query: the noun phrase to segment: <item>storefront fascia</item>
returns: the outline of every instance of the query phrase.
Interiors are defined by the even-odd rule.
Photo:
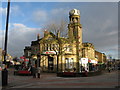
[[[54,55],[58,54],[58,51],[43,51],[42,55],[52,55],[50,54]]]
[[[82,72],[82,68],[80,67],[84,67],[85,69],[85,70],[89,71],[88,60],[88,58],[82,58],[79,60],[80,68],[80,72]]]
[[[80,63],[80,66],[83,66],[85,68],[85,70],[87,70],[89,72],[89,65],[92,64],[96,65],[98,62],[96,60],[91,60],[87,58],[81,58],[81,60],[79,62]],[[83,72],[80,70],[80,72]],[[80,68],[81,69],[81,68]]]

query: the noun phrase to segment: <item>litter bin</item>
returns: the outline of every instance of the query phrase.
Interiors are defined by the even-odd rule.
[[[2,70],[2,86],[6,86],[8,83],[8,70],[6,68]]]

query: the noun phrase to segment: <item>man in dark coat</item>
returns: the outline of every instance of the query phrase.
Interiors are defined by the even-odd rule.
[[[32,70],[33,78],[36,78],[37,70],[38,69],[34,66],[33,65]]]

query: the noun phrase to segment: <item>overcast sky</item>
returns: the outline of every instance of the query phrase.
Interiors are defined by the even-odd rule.
[[[89,42],[94,44],[96,50],[104,53],[107,55],[112,55],[114,59],[115,58],[118,58],[118,3],[116,2],[90,2],[73,2],[57,2],[59,3],[49,2],[12,2],[11,4],[10,11],[9,30],[8,50],[8,54],[9,53],[13,56],[22,56],[24,47],[31,44],[31,41],[36,40],[36,36],[39,32],[42,38],[43,34],[42,28],[48,23],[54,22],[59,23],[61,19],[63,19],[69,23],[69,11],[75,8],[79,10],[80,10],[80,17],[83,30],[83,42]],[[0,16],[2,13],[2,22],[0,22],[0,32],[0,42],[2,42],[2,45],[1,43],[0,48],[3,48],[4,42],[4,38],[5,24],[6,10],[7,4],[6,2],[2,2],[2,7],[0,7]]]

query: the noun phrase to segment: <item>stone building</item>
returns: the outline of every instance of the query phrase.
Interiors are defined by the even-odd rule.
[[[25,48],[24,52],[24,56],[28,56],[28,52],[32,53],[31,54],[31,61],[33,65],[37,64],[37,66],[41,66],[43,71],[55,72],[58,71],[63,71],[67,70],[72,71],[74,67],[75,69],[76,67],[76,71],[79,72],[81,71],[81,66],[83,66],[87,68],[85,69],[89,69],[89,63],[97,64],[99,60],[96,56],[97,53],[94,52],[96,52],[93,44],[88,42],[84,43],[82,41],[82,26],[80,22],[80,14],[79,10],[75,9],[74,9],[69,12],[69,17],[68,32],[68,36],[67,38],[63,37],[60,37],[60,32],[57,33],[57,35],[54,35],[52,32],[44,31],[44,37],[40,38],[40,37],[39,33],[37,36],[37,40],[31,42],[31,44],[30,48]],[[103,58],[103,56],[97,55],[99,56]]]
[[[3,57],[2,53],[2,49],[0,47],[0,66],[2,62],[2,57]]]
[[[107,59],[106,55],[103,53],[96,51],[95,52],[95,57],[99,60],[98,63],[106,63]]]

